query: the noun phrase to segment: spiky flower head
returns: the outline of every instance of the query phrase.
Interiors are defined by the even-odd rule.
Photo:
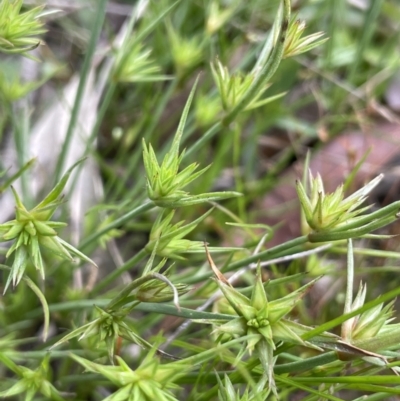
[[[116,57],[114,77],[114,81],[134,83],[138,82],[156,82],[171,79],[171,77],[161,74],[161,69],[151,57],[151,50],[146,50],[142,44],[133,40],[128,45],[127,49],[118,53]]]
[[[217,374],[218,385],[219,383],[218,399],[221,401],[261,401],[266,400],[270,392],[270,388],[265,388],[265,383],[263,379],[256,385],[251,390],[248,386],[241,396],[239,390],[235,391],[235,389],[228,375],[225,375],[222,381]]]
[[[73,261],[72,254],[96,266],[94,262],[74,247],[59,237],[56,229],[67,225],[62,222],[49,221],[58,207],[62,202],[62,192],[72,171],[79,162],[70,168],[50,193],[35,207],[28,211],[23,204],[19,196],[14,188],[12,188],[16,204],[16,218],[0,225],[1,241],[6,241],[15,240],[5,256],[8,257],[14,253],[14,261],[4,289],[4,294],[11,282],[15,287],[22,278],[26,268],[30,262],[39,271],[43,279],[45,278],[44,262],[41,253],[42,246],[61,258],[66,260]]]
[[[50,355],[48,354],[43,360],[37,369],[32,370],[24,366],[16,365],[4,355],[1,359],[7,359],[7,366],[20,378],[13,386],[6,390],[0,392],[0,397],[12,397],[20,394],[24,394],[24,400],[29,401],[34,400],[37,393],[41,393],[46,399],[58,401],[65,401],[65,400],[58,391],[51,383],[48,379],[49,373],[49,363]]]
[[[160,303],[166,302],[173,301],[175,297],[175,293],[172,289],[171,286],[164,282],[155,280],[152,280],[141,285],[135,293],[134,295],[137,300],[141,302],[145,302]],[[186,294],[187,292],[191,290],[191,287],[186,284],[179,283],[174,285],[176,291],[179,296]]]
[[[362,188],[345,199],[343,185],[341,185],[332,193],[325,193],[323,182],[319,174],[314,178],[310,171],[310,176],[309,180],[311,192],[308,196],[302,182],[297,181],[296,188],[304,215],[306,221],[309,227],[314,231],[319,232],[328,231],[334,228],[339,228],[354,221],[362,213],[371,207],[358,208],[366,200],[367,196],[372,190],[382,179],[384,175],[380,175],[367,184]]]
[[[302,298],[308,291],[317,279],[312,281],[304,286],[282,298],[272,301],[268,301],[265,289],[262,282],[260,267],[258,270],[251,297],[250,299],[232,287],[228,281],[218,269],[215,265],[209,253],[207,253],[208,259],[215,275],[217,283],[222,293],[236,313],[237,317],[228,322],[217,327],[216,331],[224,335],[239,337],[248,335],[252,335],[247,341],[247,345],[246,349],[251,353],[256,349],[262,365],[268,375],[269,384],[272,390],[276,392],[273,369],[275,359],[273,353],[276,348],[276,341],[282,341],[316,348],[309,343],[302,340],[300,336],[296,331],[296,326],[284,318],[288,315]]]
[[[197,172],[198,164],[194,162],[182,170],[180,168],[185,152],[179,149],[184,128],[197,83],[196,81],[185,106],[181,119],[170,149],[166,154],[160,165],[151,144],[147,145],[143,139],[143,159],[146,172],[148,197],[158,206],[165,208],[174,208],[187,206],[212,201],[217,201],[223,199],[240,196],[242,194],[235,192],[225,192],[205,193],[198,195],[191,195],[182,189],[203,174],[209,168],[207,167]]]
[[[168,36],[170,44],[170,53],[176,69],[178,77],[182,77],[202,60],[203,54],[203,49],[204,41],[200,35],[188,37],[182,36],[169,20],[166,24]]]
[[[313,34],[303,37],[302,36],[306,28],[306,24],[305,22],[295,18],[293,18],[289,25],[287,36],[285,41],[285,45],[283,58],[292,57],[306,52],[326,42],[328,38],[319,39],[324,35],[324,32],[317,32]]]
[[[385,305],[382,303],[346,321],[342,324],[341,335],[342,339],[347,343],[352,345],[363,351],[372,352],[379,352],[388,348],[400,341],[400,324],[389,324],[395,319],[394,314],[394,300]],[[353,302],[349,312],[353,311],[362,307],[365,301],[367,289],[367,285],[361,283],[356,297]]]
[[[207,15],[206,26],[206,31],[208,35],[212,35],[223,27],[230,19],[233,15],[240,4],[240,1],[232,4],[226,4],[224,8],[222,6],[220,2],[216,0],[212,0],[209,4]]]
[[[173,362],[166,364],[161,364],[158,359],[154,356],[155,350],[154,348],[146,357],[136,370],[132,370],[120,357],[116,357],[118,364],[117,366],[106,366],[95,363],[75,355],[70,356],[87,370],[91,372],[98,373],[105,377],[116,386],[120,389],[113,394],[103,400],[105,401],[135,401],[139,400],[144,401],[152,401],[156,400],[163,401],[179,401],[173,394],[171,390],[179,387],[173,382],[192,368],[189,365]]]
[[[2,0],[0,3],[0,51],[7,53],[20,53],[24,54],[40,45],[40,40],[35,37],[45,32],[44,25],[40,19],[44,16],[55,11],[43,11],[44,6],[39,6],[21,13],[21,8],[23,4],[23,0]]]
[[[177,259],[183,259],[182,254],[194,252],[202,252],[204,249],[204,245],[202,241],[194,241],[182,238],[185,236],[197,227],[197,225],[207,217],[212,211],[211,209],[197,219],[186,225],[184,225],[184,220],[174,224],[170,223],[175,213],[174,209],[165,216],[162,212],[153,225],[150,234],[148,243],[145,248],[151,254],[154,250],[158,256]]]
[[[228,113],[234,109],[244,97],[250,89],[256,77],[256,73],[252,72],[245,74],[237,73],[231,74],[226,66],[224,66],[218,59],[213,63],[211,63],[211,68],[212,74],[220,96],[223,109]],[[286,93],[282,93],[270,97],[262,98],[264,94],[269,87],[269,85],[262,85],[256,92],[251,101],[245,108],[245,110],[251,110],[265,105],[283,96]]]
[[[66,335],[52,346],[52,349],[74,338],[78,338],[78,341],[85,339],[85,338],[96,337],[98,346],[104,342],[106,346],[110,360],[113,362],[114,358],[114,353],[115,347],[118,337],[125,339],[130,342],[138,345],[143,348],[150,348],[150,344],[135,333],[134,331],[124,320],[130,309],[128,308],[122,308],[117,311],[110,310],[105,310],[97,306],[94,306],[98,316],[90,322],[74,330]]]

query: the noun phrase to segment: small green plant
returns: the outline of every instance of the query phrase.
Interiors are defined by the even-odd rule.
[[[250,354],[256,349],[261,364],[268,377],[269,388],[277,395],[277,391],[274,376],[274,366],[275,362],[274,353],[276,349],[276,342],[282,341],[307,346],[313,346],[301,340],[301,334],[305,333],[303,326],[300,333],[296,333],[296,327],[293,322],[285,321],[284,317],[289,314],[314,283],[314,280],[285,297],[272,301],[268,301],[263,284],[261,280],[261,271],[259,268],[251,296],[251,299],[234,289],[216,267],[209,254],[208,255],[210,264],[216,276],[219,287],[227,300],[238,316],[229,322],[218,327],[217,331],[232,336],[238,336],[253,335],[247,342],[246,348]]]
[[[226,374],[223,381],[217,376],[219,383],[219,390],[218,394],[219,400],[224,401],[251,401],[266,400],[271,390],[265,388],[265,381],[261,380],[254,389],[247,388],[241,396],[239,390],[235,392],[235,388],[229,378]]]
[[[286,42],[285,40],[284,58],[291,57],[304,53],[313,49],[321,45],[326,42],[328,38],[319,39],[324,36],[324,32],[319,32],[303,37],[302,36],[306,27],[306,23],[305,22],[295,18],[293,18],[289,25]]]
[[[144,50],[142,45],[138,44],[133,41],[126,52],[119,52],[117,56],[116,67],[115,66],[116,72],[114,76],[115,81],[132,83],[137,82],[152,82],[170,79],[170,77],[160,74],[160,67],[155,64],[151,57],[151,51],[147,50]]]
[[[43,280],[45,276],[44,264],[40,246],[44,247],[52,252],[59,257],[71,261],[73,260],[71,253],[88,262],[96,266],[94,262],[70,244],[60,238],[56,230],[58,228],[64,227],[66,223],[51,221],[51,218],[62,201],[61,193],[65,186],[72,171],[76,165],[73,165],[63,177],[53,190],[35,207],[28,211],[23,204],[15,189],[12,188],[16,204],[16,218],[0,225],[0,229],[3,233],[1,240],[4,241],[14,240],[13,244],[9,249],[6,255],[7,258],[15,252],[14,261],[3,292],[4,294],[11,282],[14,287],[20,282],[27,267],[30,263],[39,271]]]
[[[138,399],[146,401],[157,399],[164,401],[178,401],[170,390],[176,388],[174,381],[186,371],[190,370],[190,365],[176,364],[177,363],[161,364],[154,356],[155,349],[147,355],[147,356],[136,370],[132,370],[121,358],[117,358],[119,366],[108,366],[97,364],[74,355],[73,358],[89,371],[99,373],[115,384],[120,389],[113,395],[105,399],[110,400],[133,400]]]
[[[337,188],[333,194],[325,194],[323,183],[320,174],[314,179],[310,173],[311,196],[308,197],[301,182],[297,181],[297,191],[302,207],[303,212],[307,223],[311,229],[318,232],[325,231],[335,228],[339,228],[347,223],[357,222],[356,217],[360,215],[371,207],[368,206],[360,209],[359,206],[364,203],[368,195],[379,183],[383,179],[383,174],[377,177],[365,186],[347,198],[344,198],[344,190],[342,185]]]
[[[33,37],[44,33],[45,31],[43,24],[40,20],[40,18],[49,13],[43,11],[44,6],[37,7],[25,12],[21,12],[21,8],[23,4],[23,0],[2,0],[0,3],[0,51],[7,53],[20,53],[24,54],[40,45],[40,40]]]
[[[183,132],[196,86],[195,84],[189,97],[184,110],[176,133],[170,149],[165,156],[160,166],[154,151],[150,144],[148,148],[144,140],[143,142],[143,157],[147,178],[147,185],[148,197],[158,206],[165,208],[173,208],[193,205],[201,203],[220,200],[242,195],[233,191],[227,192],[208,193],[197,195],[191,195],[182,189],[205,173],[208,167],[196,172],[198,164],[192,163],[181,171],[179,171],[184,155],[184,151],[179,154],[179,148]]]
[[[18,366],[10,359],[4,356],[1,359],[3,363],[19,377],[19,380],[12,386],[8,389],[0,392],[0,397],[6,398],[16,396],[23,394],[25,398],[24,399],[28,401],[34,400],[37,393],[40,393],[48,399],[60,401],[64,401],[65,400],[49,380],[50,359],[50,355],[47,355],[36,370],[32,370],[24,366]]]
[[[45,6],[30,7],[19,0],[0,0],[0,51],[6,54],[0,61],[0,133],[3,156],[0,161],[1,247],[0,350],[0,398],[13,400],[249,401],[386,400],[399,395],[400,324],[396,320],[395,298],[400,295],[396,227],[386,228],[399,218],[400,201],[377,198],[373,207],[368,198],[384,177],[374,170],[375,179],[363,186],[351,180],[367,169],[366,154],[333,193],[326,192],[329,177],[308,173],[308,158],[303,180],[290,182],[285,177],[294,159],[302,160],[302,150],[309,146],[311,161],[316,147],[322,150],[345,128],[360,124],[366,136],[365,122],[375,123],[371,108],[394,121],[390,84],[399,68],[397,21],[400,9],[394,2],[371,1],[366,10],[344,0],[331,2],[299,1],[293,18],[291,1],[249,2],[219,0],[131,2],[133,9],[104,0],[66,9],[44,29]],[[28,64],[26,58],[42,42],[41,63]],[[280,201],[288,185],[298,197],[290,203]],[[300,205],[300,215],[285,214],[278,225],[280,209],[291,210]],[[358,148],[349,147],[349,166],[354,164]],[[291,224],[283,236],[279,228]]]

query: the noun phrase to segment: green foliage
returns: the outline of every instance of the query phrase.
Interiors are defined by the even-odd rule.
[[[359,209],[359,207],[366,199],[366,197],[381,180],[383,175],[377,177],[364,187],[344,200],[344,191],[343,186],[339,186],[333,194],[325,194],[323,183],[319,173],[316,178],[310,177],[311,195],[308,197],[301,182],[297,181],[297,191],[305,218],[310,228],[316,231],[325,231],[349,223],[356,221],[355,217],[366,211],[369,207]]]
[[[33,370],[23,366],[17,366],[10,360],[5,360],[4,355],[2,358],[2,362],[7,364],[7,366],[20,378],[13,386],[6,390],[0,392],[0,396],[5,398],[15,396],[19,394],[24,394],[25,400],[29,401],[34,400],[36,393],[40,393],[50,400],[61,401],[65,400],[48,379],[50,355],[47,355],[43,360],[37,369]]]
[[[306,26],[305,22],[297,19],[292,19],[289,25],[285,46],[284,53],[284,58],[291,57],[307,52],[321,45],[329,39],[325,38],[320,40],[317,40],[324,36],[324,32],[319,32],[303,37],[302,36]]]
[[[220,380],[218,376],[217,377],[219,384],[219,389],[218,394],[219,400],[224,401],[259,401],[267,399],[270,392],[269,389],[264,388],[265,384],[262,380],[255,388],[251,390],[247,388],[241,397],[239,390],[236,393],[234,387],[229,377],[230,376],[225,375],[223,381]]]
[[[155,350],[149,353],[136,370],[132,370],[121,358],[117,357],[118,366],[109,366],[97,364],[72,354],[72,358],[74,359],[89,371],[98,373],[104,376],[120,389],[105,399],[109,401],[122,400],[128,400],[132,401],[137,400],[150,401],[156,399],[164,401],[179,401],[172,394],[170,389],[175,389],[174,381],[185,373],[184,372],[190,370],[190,366],[182,364],[160,364],[158,360],[154,357]]]
[[[4,73],[0,73],[0,93],[4,100],[8,102],[12,102],[25,96],[30,92],[36,89],[40,86],[40,83],[34,82],[23,83],[18,81],[19,76],[10,77],[8,74],[7,77]]]
[[[43,12],[44,6],[36,7],[28,11],[22,13],[21,8],[23,4],[23,0],[2,0],[0,3],[0,51],[7,53],[24,53],[34,49],[41,44],[39,40],[32,37],[42,34],[46,31],[40,19],[43,15],[48,14]]]
[[[32,263],[36,270],[40,272],[42,279],[45,278],[44,264],[40,247],[44,247],[52,252],[60,258],[72,261],[73,259],[71,253],[88,262],[96,266],[94,262],[74,247],[60,238],[56,230],[67,225],[62,222],[49,221],[62,201],[62,192],[73,170],[76,166],[76,164],[70,168],[59,182],[50,193],[46,196],[44,200],[31,210],[26,209],[14,188],[12,188],[16,204],[16,219],[7,222],[0,225],[0,229],[3,233],[1,240],[4,241],[14,240],[13,244],[9,249],[6,255],[7,258],[15,252],[14,260],[10,274],[5,285],[4,294],[12,281],[14,287],[19,283],[22,278],[28,264]]]
[[[265,289],[261,280],[261,272],[259,268],[250,299],[230,286],[229,282],[225,278],[217,269],[212,260],[210,258],[210,262],[218,281],[218,286],[227,300],[238,316],[238,317],[218,327],[217,331],[232,336],[239,336],[254,335],[247,342],[247,349],[251,354],[256,347],[264,370],[268,375],[269,387],[277,394],[273,371],[274,363],[273,353],[276,349],[276,342],[281,341],[308,346],[300,337],[304,332],[305,327],[302,327],[301,332],[297,333],[294,325],[286,322],[283,318],[292,311],[292,310],[306,293],[316,280],[312,281],[306,285],[295,291],[285,297],[272,301],[268,301],[266,294]]]
[[[154,61],[150,58],[151,52],[150,50],[144,50],[142,45],[138,44],[133,41],[133,43],[128,45],[129,46],[125,54],[122,52],[118,53],[116,63],[116,74],[113,78],[119,82],[127,82],[131,83],[138,82],[152,82],[170,79],[170,77],[160,74],[160,67],[156,65]]]
[[[152,281],[142,284],[135,293],[135,297],[138,301],[143,302],[162,303],[171,301],[175,299],[175,294],[171,286],[164,282],[153,280]],[[180,285],[179,283],[174,285],[177,293],[180,296],[190,291],[191,288],[187,285],[182,283]]]
[[[97,318],[87,324],[80,327],[74,330],[52,346],[55,347],[76,337],[80,340],[93,336],[95,336],[97,345],[98,346],[103,342],[105,342],[110,360],[114,361],[114,349],[116,340],[120,337],[143,347],[147,346],[149,344],[139,336],[124,322],[124,318],[126,317],[130,310],[126,308],[118,311],[113,311],[107,312],[100,308],[95,306],[98,316]]]
[[[195,84],[188,99],[181,117],[178,128],[172,143],[170,150],[166,154],[161,165],[159,165],[154,151],[151,145],[147,146],[143,139],[143,157],[147,178],[147,185],[148,197],[158,206],[166,208],[173,208],[193,205],[206,202],[215,201],[238,196],[242,194],[235,192],[228,192],[206,193],[199,195],[190,195],[182,189],[190,183],[200,177],[207,169],[207,167],[197,172],[198,163],[193,163],[179,172],[179,168],[184,156],[184,151],[179,155],[179,147],[191,103],[193,98],[196,85]]]
[[[221,100],[223,108],[226,112],[230,112],[234,110],[236,106],[240,104],[241,100],[251,87],[256,75],[251,73],[242,77],[240,74],[232,75],[231,76],[226,66],[225,68],[218,59],[215,64],[211,63],[211,68],[216,86],[217,86]],[[269,86],[265,85],[260,87],[258,91],[254,96],[252,100],[243,110],[250,110],[258,108],[280,98],[286,94],[284,93],[270,97],[264,98],[260,100]]]
[[[153,225],[149,238],[150,240],[145,249],[151,254],[154,250],[158,256],[177,259],[183,259],[179,254],[183,253],[204,251],[203,242],[199,241],[193,241],[182,238],[195,229],[198,224],[206,218],[212,211],[212,209],[196,220],[184,226],[182,221],[172,225],[171,222],[174,212],[172,209],[164,219],[162,212]]]
[[[167,29],[170,45],[171,55],[177,72],[178,78],[182,76],[198,64],[202,58],[202,42],[200,36],[190,37],[182,37],[173,27],[170,23],[167,23]]]
[[[251,2],[212,0],[186,1],[142,1],[117,5],[101,0],[93,8],[84,2],[72,12],[68,7],[44,29],[44,7],[24,8],[22,0],[0,0],[0,50],[7,55],[0,62],[0,137],[4,156],[1,160],[0,202],[4,202],[4,222],[0,225],[1,255],[0,344],[0,397],[16,400],[113,400],[264,401],[364,399],[381,401],[399,393],[400,324],[396,321],[395,298],[400,295],[396,238],[386,227],[398,219],[400,201],[377,202],[372,208],[367,197],[383,178],[379,175],[360,189],[353,180],[369,166],[366,153],[359,162],[348,157],[353,169],[333,193],[326,192],[330,180],[317,172],[297,184],[285,178],[294,160],[303,161],[303,149],[311,147],[310,157],[344,129],[377,124],[371,110],[395,122],[388,93],[400,65],[398,19],[400,8],[392,2],[371,1],[366,10],[349,1],[289,1]],[[289,185],[299,198],[283,205],[269,201]],[[27,73],[25,57],[40,43],[40,63]],[[92,163],[77,162],[63,175],[67,162],[88,156]],[[291,210],[301,207],[301,216],[279,214],[281,209]],[[9,217],[7,196],[12,194],[15,217]],[[38,170],[31,170],[32,155],[38,159]],[[49,174],[41,185],[41,168]],[[353,298],[355,283],[364,283]],[[291,227],[281,236],[280,226]],[[125,24],[119,14],[130,15]],[[62,71],[53,65],[68,65]]]

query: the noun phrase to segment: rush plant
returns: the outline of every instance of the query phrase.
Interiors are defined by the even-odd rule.
[[[0,0],[0,50],[5,56],[0,61],[0,181],[0,271],[0,398],[15,400],[204,401],[387,400],[399,394],[400,327],[395,310],[400,288],[396,231],[400,201],[391,198],[383,175],[373,170],[365,186],[351,179],[367,168],[366,156],[349,172],[346,180],[330,193],[328,177],[310,170],[306,157],[303,180],[285,179],[294,159],[302,161],[305,147],[322,148],[345,128],[360,122],[366,136],[365,121],[373,122],[372,109],[395,122],[391,83],[398,71],[398,5],[394,2],[370,1],[366,9],[348,0],[295,2],[297,15],[293,18],[291,1],[251,2],[217,0],[112,2],[102,0],[61,5],[61,12],[46,27],[43,17],[52,13],[45,5],[33,6],[20,0]],[[284,207],[293,211],[297,204],[301,213],[284,215],[280,224],[267,225]],[[298,197],[283,206],[280,200],[288,185]],[[280,228],[290,223],[290,229],[282,234]],[[385,196],[373,195],[382,186]],[[318,121],[302,117],[319,114]],[[386,102],[376,106],[384,92]]]

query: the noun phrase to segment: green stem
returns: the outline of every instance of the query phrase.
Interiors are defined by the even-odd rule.
[[[218,122],[215,124],[203,135],[185,152],[183,160],[184,159],[185,159],[199,151],[200,149],[204,148],[205,143],[209,141],[212,138],[221,130],[222,126],[221,122]]]
[[[354,273],[354,260],[352,239],[348,239],[347,267],[347,283],[345,300],[344,309],[344,314],[351,312],[352,305],[353,301],[353,295]],[[352,321],[348,320],[342,324],[341,335],[343,339],[348,339],[351,335],[351,329]]]
[[[55,172],[55,182],[57,183],[60,178],[70,146],[77,121],[82,101],[83,101],[84,92],[89,75],[92,61],[96,48],[97,43],[100,35],[105,16],[107,0],[99,0],[96,5],[97,12],[95,21],[91,31],[92,32],[84,60],[79,83],[76,95],[71,112],[71,116],[66,135],[57,164]]]
[[[114,297],[106,307],[108,310],[113,308],[123,300],[127,298],[130,293],[135,289],[146,282],[155,278],[150,275],[146,275],[135,280],[130,283],[115,297]]]
[[[5,177],[5,181],[0,186],[0,193],[4,191],[6,189],[15,181],[19,178],[23,177],[25,172],[30,169],[37,159],[33,158],[32,158],[21,167],[16,173],[9,177]]]
[[[290,241],[270,249],[251,256],[228,265],[222,269],[223,272],[232,271],[242,267],[247,266],[251,263],[265,261],[286,256],[289,254],[293,254],[304,251],[301,245],[307,242],[307,237],[303,236]],[[194,284],[206,280],[210,277],[210,272],[206,272],[200,274],[192,275],[182,278],[182,282],[186,284]]]
[[[118,268],[111,273],[106,276],[102,281],[95,286],[91,292],[92,297],[98,293],[106,287],[112,282],[125,272],[130,269],[142,260],[147,255],[147,251],[144,249],[142,249],[134,256]]]
[[[212,348],[202,352],[175,362],[175,364],[194,365],[199,364],[211,359],[214,359],[219,352],[236,344],[245,342],[249,339],[256,337],[256,335],[247,335],[227,342],[222,344],[219,344]]]
[[[388,258],[399,259],[400,255],[400,252],[380,250],[374,249],[354,248],[353,251],[355,255],[370,256],[382,258]],[[329,249],[333,253],[342,254],[346,253],[347,255],[347,249],[339,247],[333,247]],[[386,268],[387,266],[382,267],[382,269]]]
[[[119,218],[115,220],[100,230],[90,235],[84,240],[80,246],[80,250],[84,249],[90,244],[111,230],[120,226],[124,224],[135,217],[146,212],[146,211],[150,210],[156,206],[152,201],[149,201],[132,210],[127,213]]]
[[[107,309],[113,309],[111,308],[117,309],[125,304],[127,300],[128,295],[135,289],[141,285],[151,280],[158,280],[163,282],[170,286],[174,294],[175,305],[179,310],[178,299],[178,294],[176,289],[167,277],[160,274],[156,272],[152,272],[135,280],[129,284],[107,305]],[[135,304],[132,309],[137,306]],[[138,305],[140,302],[138,300]]]
[[[226,126],[230,125],[236,118],[252,101],[261,88],[275,73],[283,57],[285,45],[286,35],[290,20],[291,7],[290,0],[283,0],[283,12],[280,31],[276,43],[268,60],[259,72],[241,100],[236,105],[223,120],[223,125]]]
[[[309,331],[301,336],[303,340],[308,340],[326,331],[328,331],[336,327],[341,324],[345,321],[366,311],[372,308],[388,301],[400,295],[400,287],[398,287],[391,291],[390,291],[376,299],[366,303],[361,307],[341,316],[321,325],[314,329]]]
[[[238,124],[234,124],[233,131],[233,162],[235,182],[236,185],[235,190],[240,193],[244,193],[244,188],[243,175],[241,169],[240,160],[242,152],[241,141],[241,131],[239,128]],[[238,214],[242,220],[246,221],[245,197],[238,197],[237,200],[238,210]]]
[[[361,228],[366,225],[377,220],[391,216],[394,220],[400,210],[400,201],[396,201],[384,207],[379,209],[376,211],[366,215],[355,218],[353,222],[329,230],[330,233],[336,233],[352,229]]]
[[[234,319],[235,315],[199,311],[181,307],[179,311],[174,305],[161,303],[149,303],[141,303],[135,306],[135,309],[139,311],[174,316],[186,319],[207,320],[221,320],[228,321]],[[52,304],[49,308],[50,312],[57,312],[74,311],[91,308],[95,305],[101,307],[107,307],[111,300],[109,299],[87,299],[75,301],[65,302],[57,304]],[[37,309],[29,314],[29,318],[33,318],[41,314],[41,310]],[[137,302],[135,298],[131,296],[129,300],[131,302]]]
[[[220,121],[213,125],[186,153],[184,157],[185,158],[189,157],[203,147],[205,143],[211,139],[216,133],[220,131],[223,126],[227,126],[232,123],[243,110],[250,104],[254,97],[260,89],[275,73],[282,59],[283,55],[287,30],[290,19],[290,0],[283,0],[284,6],[280,32],[275,46],[270,56],[264,66],[255,77],[255,78],[251,85],[243,97],[239,102],[227,115],[222,122]]]
[[[376,384],[400,384],[400,377],[393,375],[388,375],[384,376],[353,376],[323,377],[293,377],[292,380],[296,382],[303,383],[313,383],[314,385],[318,383],[330,383],[334,384],[339,383],[349,383],[353,384],[357,383]]]
[[[19,366],[14,363],[11,359],[6,356],[4,352],[1,352],[0,355],[0,362],[10,370],[15,373],[22,377],[23,373],[23,372]]]
[[[299,383],[299,382],[295,381],[291,378],[282,376],[276,376],[276,381],[279,382],[283,383],[289,386],[314,394],[318,396],[318,399],[325,399],[333,401],[344,401],[340,398],[336,397],[332,395],[329,394],[330,390],[328,389],[321,391],[316,390],[311,387],[309,387]]]
[[[245,94],[239,102],[227,115],[222,122],[220,121],[216,123],[198,140],[192,145],[185,154],[183,158],[187,158],[192,155],[200,149],[204,147],[205,143],[215,136],[220,131],[223,126],[227,126],[233,122],[242,111],[246,109],[262,86],[274,75],[283,57],[286,34],[290,19],[290,13],[291,9],[290,4],[290,0],[283,0],[283,14],[279,36],[270,56],[264,66],[255,76],[254,80]]]
[[[235,316],[226,314],[208,312],[204,312],[182,307],[178,310],[174,305],[155,303],[140,303],[135,309],[146,312],[174,316],[186,319],[205,320],[220,320],[229,321],[235,318]]]
[[[178,80],[174,79],[163,92],[161,99],[156,104],[155,109],[151,114],[151,118],[150,123],[145,132],[143,133],[142,137],[148,142],[157,127],[165,109],[173,94],[178,84]],[[122,178],[116,180],[110,187],[112,189],[111,193],[113,197],[118,199],[126,188],[126,184],[130,177],[135,176],[138,168],[138,163],[142,156],[141,147],[141,143],[137,148],[137,149],[128,159],[128,164],[125,172]],[[137,184],[134,189],[143,187],[145,181],[144,177],[140,177]]]
[[[93,128],[90,136],[87,142],[85,151],[84,156],[87,156],[91,150],[91,146],[96,138],[97,138],[100,127],[101,124],[115,92],[116,87],[116,83],[112,80],[107,89],[100,107],[97,113],[96,123]]]
[[[27,137],[26,118],[27,120],[26,112],[23,108],[19,108],[18,112],[22,116],[17,116],[11,104],[9,104],[8,111],[10,116],[13,129],[13,136],[17,153],[18,165],[21,171],[24,167],[25,162],[26,164],[27,146],[29,143],[29,138]],[[20,178],[21,180],[21,186],[22,194],[24,201],[26,205],[31,206],[31,198],[30,193],[28,190],[26,175],[22,174]]]
[[[42,359],[47,356],[49,352],[46,348],[46,350],[30,351],[25,350],[23,351],[17,351],[7,352],[7,354],[11,355],[13,359],[19,362],[26,363],[27,359]],[[58,358],[68,358],[71,353],[82,356],[83,357],[88,356],[88,350],[76,349],[70,349],[62,351],[56,350],[51,350],[51,359]],[[100,354],[92,353],[91,357],[95,358],[100,356]]]
[[[354,60],[350,65],[350,70],[347,76],[348,82],[354,84],[358,84],[354,79],[359,75],[360,65],[364,59],[364,52],[368,45],[375,30],[376,22],[380,14],[381,8],[384,0],[375,0],[370,3],[368,11],[366,15],[361,36],[357,41],[357,51],[355,55]]]
[[[281,374],[285,373],[298,372],[312,369],[316,367],[324,365],[338,360],[337,352],[331,351],[305,360],[288,363],[285,364],[275,365],[274,370],[275,374]]]
[[[49,331],[50,319],[49,307],[45,296],[39,288],[32,280],[27,277],[23,277],[24,280],[34,293],[35,293],[42,305],[43,312],[44,316],[43,333],[43,341],[44,343],[47,339],[48,333]]]
[[[284,374],[288,373],[306,371],[338,360],[337,354],[333,351],[331,351],[320,355],[303,360],[274,366],[274,373],[278,375],[279,374]],[[207,376],[209,375],[210,379],[214,379],[214,381],[208,380],[209,383],[215,383],[215,375],[218,374],[221,378],[226,374],[232,374],[231,370],[226,372],[221,372],[209,373]],[[192,374],[193,378],[189,373],[186,377],[189,377],[189,380],[183,382],[186,383],[193,383],[198,375],[197,373]],[[238,383],[238,381],[231,378],[232,382]],[[245,367],[249,370],[249,367]]]
[[[251,256],[238,261],[228,265],[227,269],[224,271],[232,271],[258,261],[263,261],[271,259],[277,257],[278,254],[280,254],[300,245],[302,245],[308,242],[307,236],[302,236],[297,238],[284,243],[284,244],[279,245],[272,248]]]
[[[354,400],[355,401],[376,401],[385,400],[389,399],[389,394],[391,393],[385,392],[379,392],[368,396],[366,395],[364,395]],[[394,389],[398,389],[400,387],[391,387]]]
[[[309,241],[314,243],[317,242],[325,242],[336,241],[353,238],[357,238],[370,233],[376,230],[386,226],[396,221],[398,217],[396,215],[392,216],[390,215],[377,220],[375,220],[361,227],[353,229],[346,229],[346,226],[341,227],[341,231],[334,232],[330,231],[325,233],[323,232],[314,232],[308,235]]]

